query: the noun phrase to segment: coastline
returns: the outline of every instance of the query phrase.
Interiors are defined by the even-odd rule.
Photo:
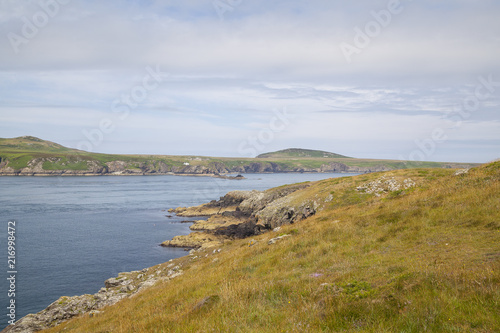
[[[119,273],[117,277],[107,279],[104,283],[104,287],[96,293],[70,297],[62,296],[43,310],[35,314],[29,314],[19,319],[14,325],[10,325],[3,329],[0,333],[34,332],[56,326],[74,317],[84,315],[97,316],[102,308],[115,304],[123,299],[137,295],[138,293],[159,283],[165,283],[183,274],[182,268],[184,263],[189,262],[195,253],[206,253],[206,256],[215,256],[221,252],[222,245],[234,239],[242,239],[273,230],[271,219],[265,214],[257,217],[267,206],[277,202],[296,211],[296,214],[286,214],[287,218],[279,222],[283,224],[295,222],[314,214],[316,208],[314,203],[304,202],[301,207],[289,207],[289,201],[284,200],[296,191],[309,187],[312,183],[288,185],[263,191],[232,191],[219,199],[197,206],[172,208],[168,210],[181,217],[208,217],[208,220],[195,220],[190,228],[198,230],[186,236],[175,236],[171,241],[166,241],[159,245],[169,247],[181,247],[190,253],[164,263],[137,271]],[[176,245],[169,243],[176,239],[181,239],[184,243]]]
[[[48,306],[43,310],[34,314],[29,314],[21,318],[12,325],[5,327],[0,333],[30,333],[54,327],[77,316],[86,315],[91,317],[99,315],[101,309],[112,305],[126,298],[133,297],[139,293],[159,283],[165,283],[183,274],[182,268],[183,262],[187,256],[183,256],[161,264],[135,271],[119,273],[117,277],[110,278],[104,281],[104,286],[96,294],[86,294],[78,296],[62,296]]]
[[[172,172],[162,173],[122,173],[118,172],[108,173],[91,173],[73,172],[62,170],[62,172],[56,172],[44,173],[38,172],[20,173],[8,173],[0,172],[0,177],[84,177],[119,176],[161,176],[168,175],[189,177],[187,176],[196,177],[210,177],[226,179],[244,179],[246,177],[230,176],[237,173],[218,174],[214,173],[176,173]],[[245,174],[320,174],[329,173],[352,174],[364,173],[379,172],[378,170],[373,170],[364,171],[366,170],[354,171],[334,171],[329,170],[325,171],[289,171],[267,172],[245,172]]]
[[[0,173],[0,177],[86,177],[125,176],[162,176],[166,175],[200,177],[210,177],[226,179],[246,179],[242,175],[241,177],[235,176],[215,174],[200,174],[178,173],[174,173],[170,172],[166,173],[73,173],[65,172],[63,173]]]

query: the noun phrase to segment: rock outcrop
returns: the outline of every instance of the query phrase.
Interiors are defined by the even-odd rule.
[[[174,236],[172,240],[165,241],[160,246],[167,247],[195,248],[205,247],[206,248],[222,245],[226,237],[222,236],[217,236],[209,233],[201,232],[193,232],[187,235]]]
[[[112,175],[163,175],[167,174],[188,175],[199,175],[212,176],[227,179],[245,179],[241,176],[228,176],[228,174],[239,173],[284,173],[288,172],[301,173],[306,172],[315,173],[338,172],[364,173],[390,170],[387,166],[364,167],[353,167],[337,162],[326,162],[318,168],[309,168],[288,166],[271,162],[250,162],[244,165],[228,166],[221,162],[210,162],[205,165],[191,165],[187,162],[182,165],[170,165],[161,160],[153,160],[145,162],[116,160],[104,163],[97,160],[72,157],[71,162],[59,157],[39,157],[31,159],[25,168],[15,169],[9,161],[4,159],[0,161],[0,176],[89,176]]]
[[[163,242],[161,246],[172,247],[180,247],[193,248],[215,246],[229,239],[249,237],[280,226],[286,224],[294,223],[315,214],[318,208],[317,202],[303,201],[292,195],[298,191],[309,187],[311,183],[304,183],[279,187],[265,191],[232,191],[219,199],[199,206],[186,208],[182,207],[170,210],[180,216],[208,216],[207,220],[197,221],[189,228],[195,232],[185,236],[176,236],[171,240]]]
[[[56,326],[74,317],[84,315],[94,316],[99,315],[101,309],[108,306],[112,305],[125,298],[133,296],[142,290],[150,287],[161,281],[165,282],[182,275],[181,266],[170,262],[160,265],[138,271],[121,273],[115,278],[111,278],[105,281],[105,287],[98,292],[92,295],[88,294],[84,295],[71,297],[65,296],[61,297],[50,305],[45,309],[35,314],[30,314],[20,319],[16,323],[5,328],[1,333],[30,333]]]

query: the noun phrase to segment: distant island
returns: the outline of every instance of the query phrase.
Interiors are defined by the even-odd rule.
[[[422,167],[429,168],[468,168],[478,165],[473,163],[462,163],[428,162],[354,158],[330,152],[316,150],[293,148],[262,154],[254,158],[159,155],[124,155],[93,153],[65,147],[59,144],[30,136],[25,136],[14,138],[0,138],[0,176],[89,176],[112,175],[191,175],[225,177],[230,174],[253,173],[324,173],[328,172],[351,173],[365,173]],[[238,179],[242,177],[226,177]]]
[[[290,148],[274,152],[266,153],[258,155],[257,158],[351,158],[346,156],[334,153],[324,151],[296,148]]]

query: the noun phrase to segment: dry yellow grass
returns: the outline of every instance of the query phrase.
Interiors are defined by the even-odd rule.
[[[357,191],[356,187],[380,178],[382,174],[363,175],[356,177],[321,181],[308,188],[294,193],[294,200],[316,200],[320,205],[320,213],[297,224],[283,227],[279,233],[291,235],[270,246],[266,241],[279,235],[272,232],[255,237],[251,247],[248,239],[234,241],[222,247],[221,253],[198,252],[196,260],[191,256],[177,259],[185,274],[169,282],[161,284],[105,310],[97,317],[82,316],[45,332],[341,332],[500,332],[500,162],[470,170],[467,174],[454,176],[455,170],[434,170],[428,169],[396,171],[383,174],[401,181],[410,178],[418,185],[410,189],[393,191],[379,197]]]

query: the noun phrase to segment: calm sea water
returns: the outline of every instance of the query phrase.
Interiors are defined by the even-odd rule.
[[[0,306],[0,328],[6,327],[8,319],[7,314],[9,284],[7,280],[7,222],[16,220],[16,314],[18,319],[27,314],[38,312],[63,295],[71,296],[97,292],[104,284],[105,279],[116,276],[119,272],[136,270],[155,265],[187,254],[184,250],[159,247],[160,243],[176,235],[189,234],[189,224],[180,224],[181,218],[168,218],[166,209],[181,206],[193,206],[216,199],[233,190],[262,190],[285,184],[336,177],[349,176],[345,174],[248,174],[246,180],[226,180],[207,177],[155,176],[114,177],[0,177],[0,261]]]

